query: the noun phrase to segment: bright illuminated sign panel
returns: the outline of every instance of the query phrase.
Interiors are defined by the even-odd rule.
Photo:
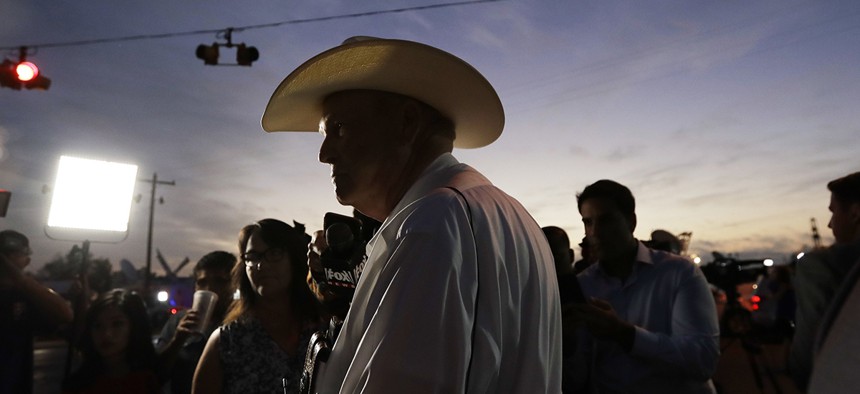
[[[61,156],[47,224],[49,229],[74,229],[113,232],[127,232],[129,217],[138,167],[134,165],[65,156]]]

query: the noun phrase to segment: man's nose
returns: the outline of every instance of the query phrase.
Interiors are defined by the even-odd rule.
[[[335,158],[335,152],[334,148],[333,143],[330,138],[326,137],[321,144],[319,152],[318,159],[321,163],[332,164]]]

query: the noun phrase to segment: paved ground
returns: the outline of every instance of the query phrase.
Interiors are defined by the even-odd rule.
[[[745,394],[749,393],[776,394],[800,394],[787,374],[785,364],[788,346],[787,344],[769,344],[761,346],[760,353],[753,350],[747,351],[738,340],[728,340],[724,339],[722,343],[722,354],[713,380],[723,394]]]
[[[66,341],[59,340],[36,342],[34,352],[34,394],[55,394],[60,392],[60,387],[64,374],[65,362],[66,364],[67,345]]]
[[[785,372],[785,357],[787,345],[764,345],[758,354],[746,352],[739,341],[724,340],[722,344],[723,351],[714,380],[721,390],[721,394],[801,394],[795,388]],[[63,376],[67,346],[63,340],[37,342],[35,351],[34,394],[53,394],[58,393]],[[760,386],[757,382],[754,370],[759,372]]]

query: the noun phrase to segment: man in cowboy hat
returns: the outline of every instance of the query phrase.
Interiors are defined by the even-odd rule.
[[[452,157],[452,148],[478,148],[492,143],[501,133],[505,119],[499,97],[486,79],[465,61],[436,48],[410,41],[357,37],[311,58],[286,77],[274,93],[261,120],[265,131],[318,131],[324,136],[318,159],[330,165],[337,201],[384,223],[367,246],[367,259],[349,312],[327,362],[322,367],[315,389],[318,393],[443,392],[482,392],[541,393],[560,392],[561,354],[561,324],[558,292],[554,277],[552,253],[541,230],[521,204],[491,184],[483,175]]]

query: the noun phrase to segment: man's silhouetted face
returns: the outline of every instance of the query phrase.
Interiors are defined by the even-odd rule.
[[[625,253],[629,252],[630,246],[636,241],[632,234],[635,227],[635,218],[628,218],[612,203],[596,198],[589,198],[582,203],[580,211],[585,229],[586,239],[594,256],[601,261],[617,259],[623,257]]]
[[[856,203],[850,204],[845,204],[832,194],[829,209],[831,212],[831,218],[828,225],[832,230],[836,243],[851,243],[859,237],[860,228],[860,204]]]
[[[400,124],[398,106],[386,104],[389,100],[381,100],[385,93],[363,90],[334,93],[325,99],[323,107],[323,114],[320,124],[320,132],[324,137],[319,154],[319,161],[331,165],[331,175],[338,201],[342,204],[352,206],[364,212],[362,207],[375,201],[389,189],[400,175],[402,168],[396,159],[405,147],[396,143]]]
[[[206,290],[211,291],[217,294],[218,298],[216,309],[222,315],[232,301],[234,290],[232,286],[230,269],[200,269],[195,274],[195,290]]]

